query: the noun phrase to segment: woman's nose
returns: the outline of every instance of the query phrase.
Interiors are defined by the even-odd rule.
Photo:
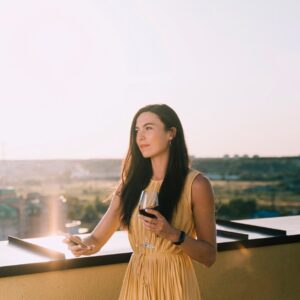
[[[143,140],[145,137],[144,132],[145,131],[141,130],[140,131],[139,130],[137,134],[138,140]]]

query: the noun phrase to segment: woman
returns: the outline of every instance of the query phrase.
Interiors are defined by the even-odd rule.
[[[70,249],[75,256],[86,255],[98,252],[115,231],[121,226],[127,229],[129,238],[133,251],[125,276],[119,299],[133,300],[152,299],[162,299],[189,300],[200,299],[200,293],[191,258],[209,267],[216,261],[216,233],[214,213],[214,199],[212,187],[208,179],[199,172],[189,168],[189,160],[181,123],[176,113],[169,106],[156,104],[143,107],[137,112],[132,122],[131,128],[129,149],[123,164],[121,181],[107,212],[93,231],[84,241],[88,247],[72,244],[71,240],[66,240]],[[155,219],[138,213],[138,202],[142,190],[159,192],[159,210],[148,209],[147,213],[154,214]],[[150,243],[144,243],[146,236]]]

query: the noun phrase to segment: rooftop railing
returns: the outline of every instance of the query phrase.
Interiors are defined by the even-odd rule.
[[[203,298],[207,300],[245,299],[300,299],[299,279],[300,275],[300,216],[227,221],[223,220],[217,220],[217,231],[218,253],[217,261],[210,269],[198,263],[194,263],[199,285]],[[45,237],[22,240],[12,237],[8,240],[0,242],[0,291],[5,291],[6,299],[117,299],[128,262],[132,252],[126,232],[119,231],[115,233],[101,251],[93,256],[76,258],[70,253],[62,242],[62,236]]]

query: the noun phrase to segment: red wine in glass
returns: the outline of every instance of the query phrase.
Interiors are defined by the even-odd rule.
[[[153,209],[158,210],[159,205],[158,198],[158,193],[154,191],[149,191],[143,190],[140,197],[139,202],[139,213],[142,215],[152,218],[156,218],[156,216],[145,211],[147,209]],[[146,231],[142,245],[144,247],[150,249],[154,249],[155,245],[150,242],[151,238],[151,233],[147,231]]]
[[[149,213],[144,210],[146,209],[139,209],[139,214],[149,217],[154,219],[157,218],[154,214]],[[154,207],[151,207],[151,209],[159,211],[158,210],[159,206],[158,205]]]

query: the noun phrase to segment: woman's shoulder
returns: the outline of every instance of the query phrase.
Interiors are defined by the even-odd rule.
[[[192,186],[192,188],[198,188],[202,187],[202,188],[206,186],[206,187],[211,186],[211,184],[209,178],[202,172],[198,170],[192,169],[190,169],[188,175],[188,181],[190,181]]]
[[[185,188],[188,192],[189,191],[194,183],[195,179],[200,176],[202,176],[202,172],[199,171],[194,169],[189,169],[189,170],[186,176],[185,183]]]
[[[201,171],[194,169],[189,169],[188,173],[187,174],[187,180],[192,180],[193,182],[195,178],[201,176],[199,177],[203,176],[203,173]]]
[[[207,194],[210,190],[211,192],[211,186],[209,180],[204,174],[204,173],[198,170],[192,169],[190,169],[187,175],[185,184],[184,189],[184,194],[187,198],[189,203],[192,204],[193,200],[192,199],[194,198],[193,195],[202,195]]]
[[[202,207],[209,207],[213,204],[214,200],[214,193],[212,185],[208,177],[203,174],[204,173],[198,172],[194,178],[193,182],[192,183],[191,188],[192,202],[194,206],[196,202],[201,203]]]

